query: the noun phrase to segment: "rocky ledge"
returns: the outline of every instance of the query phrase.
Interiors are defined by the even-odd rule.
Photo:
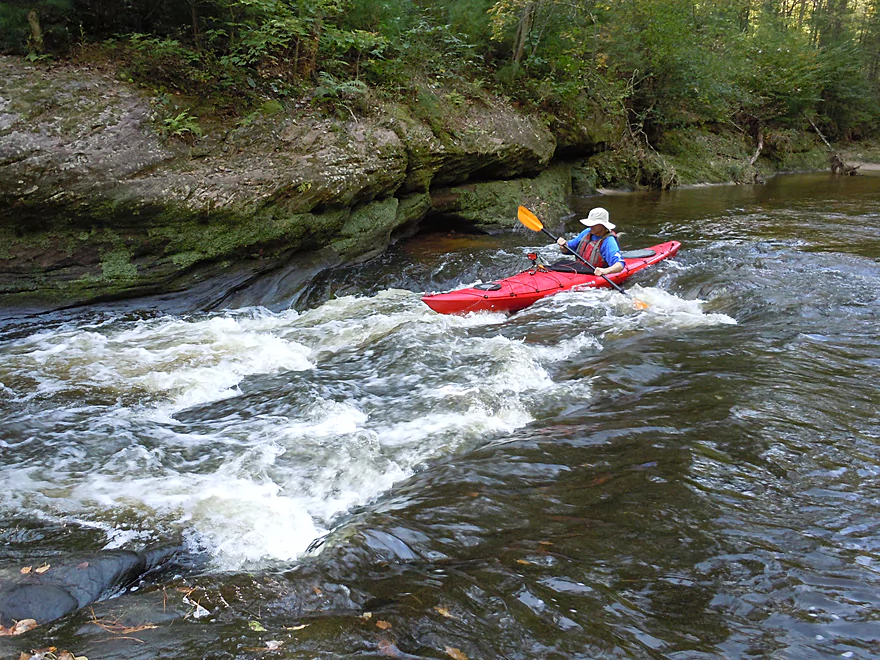
[[[517,204],[527,204],[552,221],[564,215],[571,186],[571,168],[553,164],[559,142],[548,126],[504,103],[454,105],[430,126],[401,105],[377,105],[367,116],[333,119],[313,113],[286,111],[276,102],[247,117],[225,123],[202,123],[203,135],[196,141],[161,135],[150,98],[111,69],[65,64],[37,68],[17,58],[0,58],[0,309],[52,309],[103,300],[201,290],[198,304],[205,309],[221,305],[231,292],[245,290],[256,279],[273,270],[285,290],[272,292],[275,300],[292,300],[302,285],[321,270],[368,259],[384,251],[392,241],[414,234],[427,216],[441,214],[469,222],[478,231],[515,226]]]

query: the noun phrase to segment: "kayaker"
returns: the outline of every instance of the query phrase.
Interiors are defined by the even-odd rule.
[[[588,227],[574,238],[566,242],[562,236],[557,239],[557,243],[564,253],[577,253],[588,263],[595,268],[594,274],[598,276],[613,274],[622,271],[625,264],[614,231],[616,225],[610,222],[608,210],[600,207],[592,209],[586,217],[579,221]]]

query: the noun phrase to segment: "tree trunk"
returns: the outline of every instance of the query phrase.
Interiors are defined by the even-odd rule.
[[[536,7],[536,2],[528,2],[523,10],[523,13],[520,19],[515,39],[515,44],[513,54],[513,63],[518,66],[522,59],[526,45],[528,41],[533,24]]]
[[[827,140],[810,117],[805,115],[808,120],[829,151],[829,161],[831,172],[835,174],[855,175],[858,174],[859,165],[854,166],[846,164],[842,157],[835,151],[832,146]]]
[[[193,37],[196,48],[199,52],[201,49],[201,37],[199,28],[199,24],[197,8],[197,2],[193,1],[191,4],[191,12],[193,32]]]
[[[301,75],[307,78],[315,78],[318,66],[318,58],[320,41],[322,30],[322,20],[319,16],[313,24],[311,32],[303,44],[302,53]]]
[[[762,151],[764,142],[763,136],[763,132],[759,128],[757,132],[756,141],[756,150],[754,154],[750,159],[749,164],[753,166],[759,157]]]
[[[39,16],[36,9],[31,9],[27,16],[28,21],[31,29],[30,46],[37,52],[42,52],[44,43],[43,40],[43,36],[39,20]]]

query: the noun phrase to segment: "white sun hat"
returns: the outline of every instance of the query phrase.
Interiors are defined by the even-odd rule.
[[[609,214],[607,210],[601,207],[596,207],[589,212],[588,217],[580,220],[583,225],[590,227],[597,225],[602,225],[610,231],[615,229],[616,225],[610,222],[609,218]]]

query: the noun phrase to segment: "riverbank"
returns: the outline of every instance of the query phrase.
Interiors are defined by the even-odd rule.
[[[880,164],[876,163],[869,163],[856,161],[852,164],[859,170],[866,171],[880,171]]]
[[[729,182],[751,184],[778,171],[826,169],[829,150],[809,132],[768,131],[756,158],[750,136],[727,128],[666,134],[654,149],[618,139],[607,122],[574,125],[530,114],[504,100],[483,96],[467,99],[439,88],[426,89],[434,105],[429,109],[375,99],[360,113],[329,114],[302,101],[269,102],[245,117],[192,116],[186,98],[160,98],[129,80],[110,62],[63,62],[46,66],[0,56],[0,297],[0,309],[39,311],[105,300],[186,293],[192,306],[214,309],[268,275],[277,281],[273,298],[293,301],[304,284],[322,270],[368,260],[429,224],[489,233],[518,226],[514,209],[524,203],[552,223],[568,214],[567,200],[606,187],[629,189]],[[846,157],[880,164],[880,147],[851,147]]]

